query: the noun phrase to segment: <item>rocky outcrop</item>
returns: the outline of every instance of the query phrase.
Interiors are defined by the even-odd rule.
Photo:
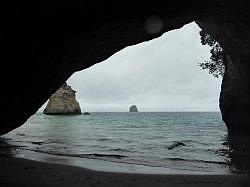
[[[65,83],[50,97],[50,98],[46,107],[43,112],[44,114],[51,115],[60,115],[77,114],[81,114],[81,110],[79,104],[76,99],[75,96],[76,91],[72,90],[70,86]]]
[[[25,0],[16,2],[0,1],[1,12],[0,16],[1,24],[0,37],[1,49],[0,53],[1,63],[1,87],[5,89],[1,92],[1,106],[5,111],[1,113],[0,134],[4,134],[20,126],[45,103],[54,92],[75,72],[89,67],[104,60],[125,47],[156,38],[165,32],[179,28],[188,23],[195,21],[208,33],[212,35],[219,42],[226,52],[228,60],[220,99],[220,106],[223,118],[230,132],[242,132],[250,134],[250,121],[249,117],[250,109],[250,62],[249,43],[250,39],[249,30],[250,8],[248,1],[242,0],[235,1],[231,0],[208,0],[203,2],[194,0],[185,1],[181,0],[169,1],[162,0],[138,2],[128,0],[117,3],[110,1],[82,1],[78,0],[72,1],[55,1],[40,0],[32,1]]]
[[[136,106],[137,105],[132,105],[130,108],[129,112],[138,112],[138,110]]]
[[[250,133],[250,62],[250,24],[249,20],[250,18],[249,7],[243,3],[233,9],[228,8],[233,4],[229,2],[225,4],[223,11],[219,8],[212,11],[209,18],[208,15],[203,17],[196,21],[200,27],[217,39],[217,40],[223,48],[226,55],[226,69],[221,88],[220,99],[220,108],[222,113],[222,117],[230,133]]]
[[[177,147],[182,146],[186,146],[186,144],[182,142],[177,142],[179,141],[175,142],[169,146],[166,147],[168,148],[166,149],[171,150]]]

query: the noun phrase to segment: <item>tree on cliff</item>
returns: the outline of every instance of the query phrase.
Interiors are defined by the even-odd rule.
[[[200,37],[202,45],[208,45],[213,48],[210,51],[211,55],[209,60],[198,64],[203,70],[206,69],[210,72],[208,73],[211,74],[215,77],[217,78],[220,76],[224,77],[223,76],[225,71],[225,55],[223,50],[217,41],[210,35],[205,32],[206,31],[201,30],[199,34],[200,34],[201,38]]]

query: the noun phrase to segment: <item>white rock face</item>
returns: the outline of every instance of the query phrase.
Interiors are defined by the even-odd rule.
[[[138,110],[136,106],[137,105],[132,105],[130,108],[130,112],[138,112]]]
[[[46,107],[43,112],[44,114],[51,115],[60,115],[75,114],[73,115],[82,114],[81,109],[78,102],[75,97],[75,95],[76,91],[71,88],[70,86],[65,83],[50,97],[50,98],[48,103]]]

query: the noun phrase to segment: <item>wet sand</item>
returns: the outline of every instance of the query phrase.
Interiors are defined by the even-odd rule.
[[[79,167],[34,161],[20,158],[1,156],[0,159],[0,186],[72,186],[86,186],[93,187],[102,186],[106,187],[131,186],[152,187],[157,186],[171,186],[175,187],[188,186],[188,187],[195,186],[223,186],[227,187],[238,186],[243,186],[247,187],[250,186],[250,175],[165,175],[137,174],[122,173],[102,172],[89,170]]]

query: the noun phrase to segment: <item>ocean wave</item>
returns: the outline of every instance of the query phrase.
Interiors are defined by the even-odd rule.
[[[16,133],[17,136],[27,136],[23,133]]]
[[[125,155],[117,154],[109,154],[95,153],[79,154],[66,153],[50,151],[38,150],[28,149],[22,148],[25,150],[32,151],[40,153],[43,153],[51,155],[60,156],[74,157],[85,158],[97,158],[104,157],[115,158],[120,159],[126,157]]]
[[[188,167],[186,168],[173,166],[171,163],[171,165],[167,164],[168,165],[164,164],[164,159],[167,160],[175,162],[175,161],[190,162],[197,162],[215,164],[227,165],[230,163],[224,162],[210,161],[190,159],[191,160],[179,158],[166,158],[159,160],[160,162],[155,163],[151,162],[143,162],[140,160],[128,156],[117,154],[105,154],[99,153],[79,154],[72,154],[56,152],[40,150],[35,150],[23,148],[20,149],[32,151],[40,153],[43,153],[55,156],[62,156],[79,158],[94,159],[112,162],[117,163],[130,164],[140,166],[145,166],[149,167],[162,168],[173,169],[183,171],[192,171],[197,172],[201,171],[206,172],[210,172],[210,170],[206,170],[207,166],[204,165],[204,168],[201,164],[200,167]]]
[[[113,151],[122,152],[126,152],[133,153],[137,151],[126,150],[128,149],[116,148],[111,148],[113,149],[109,149],[109,151]]]
[[[3,144],[5,145],[1,144],[0,143],[0,147],[3,148],[21,148],[26,147],[28,146],[20,145],[15,145]]]
[[[45,143],[46,142],[39,142],[31,141],[30,143],[37,145],[41,145]]]
[[[97,139],[97,141],[111,141],[111,139],[107,138],[101,138]]]
[[[113,154],[103,154],[94,153],[90,154],[81,154],[81,156],[89,156],[93,157],[91,156],[96,157],[105,157],[118,158],[118,159],[126,157],[125,155]]]
[[[84,158],[92,158],[90,159],[97,158],[104,158],[104,157],[108,158],[112,158],[121,159],[127,157],[129,157],[124,155],[118,154],[110,154],[96,153],[78,154],[66,153],[49,151],[39,150],[27,149],[23,147],[20,147],[21,149],[26,150],[32,151],[40,153],[45,153],[50,155],[61,156],[75,157]],[[191,159],[187,159],[176,157],[170,157],[166,158],[163,158],[159,160],[166,161],[164,160],[175,161],[192,162],[210,163],[213,164],[222,164],[227,165],[231,163],[224,161],[211,161],[207,160]],[[157,167],[154,165],[150,165],[155,167]],[[139,164],[140,165],[139,163],[135,163],[135,164]],[[144,163],[143,165],[145,165]]]
[[[224,161],[212,161],[206,160],[192,159],[185,159],[177,157],[172,157],[174,158],[163,158],[162,160],[178,161],[189,162],[200,162],[205,163],[218,164],[222,164],[226,165],[231,163]]]
[[[182,142],[189,144],[197,144],[207,146],[213,144],[213,142],[202,142],[199,140],[194,140],[196,139],[192,140],[188,139],[189,140],[179,140]]]

